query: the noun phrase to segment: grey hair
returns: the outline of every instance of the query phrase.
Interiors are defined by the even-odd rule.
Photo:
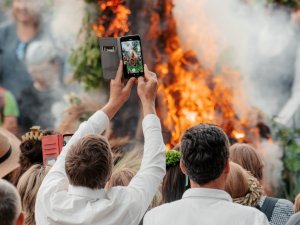
[[[20,197],[17,190],[13,185],[6,181],[2,179],[0,179],[0,225],[14,225],[17,219],[21,212],[21,202]]]

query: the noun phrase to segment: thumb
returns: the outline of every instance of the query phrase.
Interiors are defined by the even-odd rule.
[[[124,88],[124,91],[127,91],[125,92],[129,91],[130,92],[134,84],[136,79],[133,77],[132,78],[131,77]]]

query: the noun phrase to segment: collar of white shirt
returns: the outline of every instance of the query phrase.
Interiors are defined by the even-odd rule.
[[[103,189],[93,189],[85,187],[79,186],[77,186],[69,185],[68,192],[69,194],[77,196],[84,197],[90,199],[101,199],[106,198],[106,191]]]
[[[192,198],[199,197],[204,198],[215,199],[224,200],[232,202],[232,198],[231,197],[228,193],[224,191],[219,189],[203,188],[191,188],[184,192],[182,199],[183,198]]]

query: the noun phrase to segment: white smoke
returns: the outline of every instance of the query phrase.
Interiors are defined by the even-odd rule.
[[[210,69],[215,69],[220,64],[225,64],[239,70],[244,79],[244,89],[250,100],[251,105],[258,107],[270,118],[274,116],[279,116],[278,121],[286,125],[291,125],[292,117],[300,104],[300,56],[298,48],[299,43],[298,36],[298,24],[288,12],[281,9],[275,10],[256,3],[250,4],[240,0],[184,0],[174,0],[175,6],[174,13],[181,42],[186,49],[194,49],[202,64]],[[282,150],[277,143],[271,144],[267,142],[262,142],[259,147],[260,153],[263,157],[265,164],[264,172],[266,181],[272,188],[278,188],[283,167],[282,158]]]
[[[197,0],[199,1],[187,0],[183,1],[175,0],[174,14],[177,21],[178,31],[184,46],[188,49],[194,49],[202,63],[207,66],[214,68],[215,64],[225,63],[234,67],[239,70],[245,80],[245,90],[250,98],[252,105],[258,107],[270,118],[274,116],[279,116],[278,121],[286,125],[291,125],[292,118],[300,105],[300,67],[297,49],[299,44],[298,37],[298,26],[287,11],[271,9],[257,3],[249,4],[244,1],[238,0],[227,0],[223,1],[215,0]]]

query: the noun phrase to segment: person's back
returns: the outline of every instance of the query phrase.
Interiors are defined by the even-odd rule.
[[[0,225],[23,225],[24,217],[21,208],[21,202],[20,197],[16,189],[13,185],[6,181],[2,179],[0,179]]]
[[[269,224],[265,215],[255,208],[241,205],[232,202],[230,195],[225,190],[225,184],[229,171],[229,142],[227,137],[223,130],[217,126],[206,124],[201,124],[187,130],[181,140],[181,150],[182,156],[180,164],[183,173],[189,176],[191,185],[191,189],[186,190],[181,200],[160,206],[152,210],[145,215],[144,221],[144,225],[149,225],[170,224],[175,225],[187,224],[191,225],[196,224],[215,225],[213,224],[244,225],[265,225]]]
[[[143,159],[141,164],[141,168],[126,187],[113,187],[108,190],[104,189],[105,185],[111,176],[113,163],[111,150],[109,144],[105,138],[99,135],[108,127],[109,122],[128,98],[132,87],[134,83],[134,79],[130,79],[125,87],[121,82],[122,72],[122,64],[120,64],[116,79],[111,81],[110,96],[109,102],[101,110],[97,112],[87,121],[82,123],[69,142],[63,149],[57,160],[45,178],[41,186],[37,195],[35,215],[37,225],[43,225],[47,224],[56,225],[88,225],[98,225],[102,224],[109,225],[136,225],[140,222],[152,200],[165,174],[165,146],[163,141],[160,122],[158,118],[155,114],[155,99],[157,88],[157,82],[156,77],[145,66],[145,79],[141,76],[138,81],[138,93],[142,103],[144,112],[143,129],[145,140]]]

